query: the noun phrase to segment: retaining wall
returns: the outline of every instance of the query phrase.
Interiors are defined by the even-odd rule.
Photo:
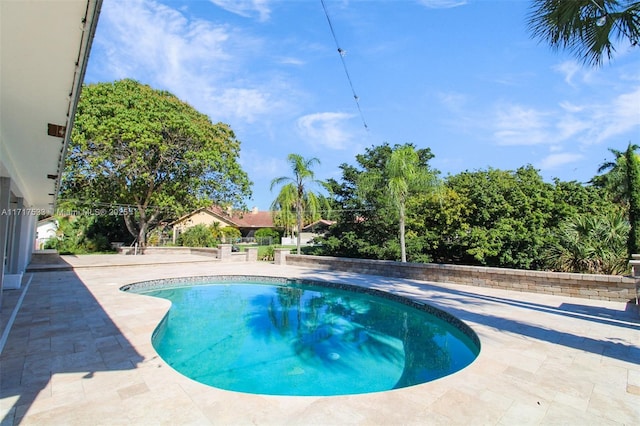
[[[276,250],[275,263],[358,273],[467,285],[573,297],[624,302],[637,301],[637,280],[631,277],[610,275],[601,275],[532,271],[515,269],[442,264],[425,264],[372,260],[288,254],[289,250],[283,251]]]
[[[232,246],[229,244],[221,244],[217,248],[199,247],[147,247],[143,250],[145,254],[192,254],[212,257],[220,260],[224,262],[230,261],[237,262],[244,262],[246,261],[253,262],[257,261],[257,253],[258,249],[253,247],[248,248],[243,252],[232,252]],[[135,254],[136,249],[133,247],[118,247],[118,254],[132,255]]]

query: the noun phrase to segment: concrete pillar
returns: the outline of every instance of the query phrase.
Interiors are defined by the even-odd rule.
[[[637,306],[640,306],[640,254],[632,254],[629,263],[631,266],[631,273],[633,278],[635,278],[636,286],[636,293],[635,302]]]
[[[6,246],[6,262],[3,280],[3,289],[19,289],[21,285],[23,274],[26,268],[26,256],[24,255],[25,245],[27,245],[28,231],[26,224],[32,222],[35,216],[26,214],[24,202],[23,198],[16,198],[14,203],[11,207],[12,212],[7,229],[8,238]],[[28,248],[31,249],[31,241],[28,241]]]
[[[280,248],[276,248],[275,250],[274,248],[274,264],[279,265],[285,265],[286,263],[286,255],[290,253],[291,249]]]
[[[10,178],[6,177],[0,177],[0,311],[2,308],[2,293],[4,286],[5,264],[7,249],[8,235],[9,213],[10,191]]]
[[[23,210],[24,208],[24,199],[18,196],[15,203],[15,209],[21,213],[14,216],[9,232],[12,236],[11,247],[8,248],[8,254],[7,258],[8,262],[7,267],[9,274],[18,274],[20,271],[19,262],[20,258],[21,238],[23,238],[22,231],[23,225],[26,217]]]
[[[232,252],[232,245],[230,244],[221,244],[219,245],[218,246],[218,258],[222,261],[229,261],[231,260]]]
[[[258,248],[256,247],[251,247],[246,249],[247,259],[248,262],[257,262],[258,258]]]
[[[38,216],[34,214],[25,214],[20,217],[19,223],[16,223],[16,231],[13,258],[12,273],[17,275],[16,280],[17,287],[21,285],[23,275],[30,262],[33,253]]]

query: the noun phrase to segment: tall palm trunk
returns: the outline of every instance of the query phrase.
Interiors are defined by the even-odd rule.
[[[401,201],[399,208],[399,231],[400,235],[401,257],[401,262],[407,262],[406,255],[405,230],[405,203]]]
[[[297,254],[300,255],[301,253],[301,242],[302,220],[302,212],[301,197],[299,197],[296,207],[297,230]]]

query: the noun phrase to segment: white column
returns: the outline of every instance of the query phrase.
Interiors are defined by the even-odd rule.
[[[8,236],[9,210],[10,192],[10,178],[6,177],[0,177],[0,311],[2,308],[2,294],[4,282],[5,268],[7,248]]]
[[[11,240],[11,247],[8,247],[7,260],[8,260],[7,269],[9,274],[19,274],[19,262],[20,248],[22,233],[22,227],[25,216],[23,211],[24,207],[24,199],[20,197],[16,198],[15,207],[14,207],[19,214],[13,215],[13,220],[8,231],[12,237]]]

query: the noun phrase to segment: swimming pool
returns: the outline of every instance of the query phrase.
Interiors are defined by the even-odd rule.
[[[168,299],[173,304],[153,334],[152,341],[157,353],[176,371],[199,382],[222,389],[256,394],[319,396],[354,394],[384,391],[425,383],[453,373],[468,366],[478,356],[480,344],[476,334],[465,324],[451,315],[426,305],[387,293],[346,284],[264,277],[232,276],[217,276],[151,281],[124,286],[122,290]]]

